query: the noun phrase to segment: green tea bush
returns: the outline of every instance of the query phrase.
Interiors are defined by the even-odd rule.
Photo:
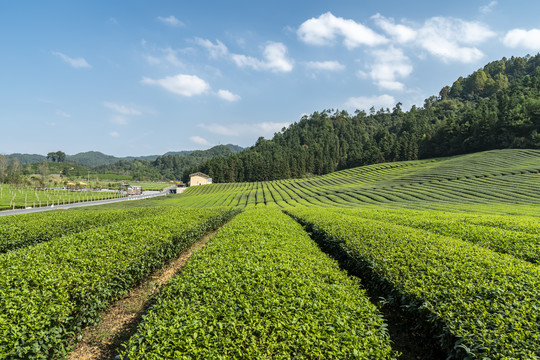
[[[489,215],[471,215],[430,211],[418,211],[405,209],[399,210],[373,209],[338,209],[334,211],[397,224],[425,230],[437,234],[458,238],[492,250],[497,252],[509,254],[516,257],[536,264],[540,263],[540,220],[526,217],[508,217]]]
[[[176,255],[209,230],[215,228],[234,215],[235,211],[219,209],[191,210],[180,210],[169,208],[160,214],[116,223],[0,255],[0,359],[47,359],[65,355],[80,330],[98,319],[101,312],[113,301],[144,279],[154,270],[163,265],[165,261]]]
[[[159,213],[160,208],[143,208],[145,209],[121,210],[68,211],[56,211],[52,212],[7,216],[0,218],[0,253],[2,253],[19,248],[28,246],[58,238],[62,236],[80,232],[97,227],[107,225],[122,220],[131,219],[135,222],[137,218]]]
[[[203,250],[194,255],[181,273],[177,275],[163,292],[121,354],[121,359],[384,359],[395,358],[382,317],[374,305],[370,303],[358,282],[348,278],[335,261],[323,253],[296,222],[276,209],[268,208],[254,208],[239,215],[217,233]]]
[[[476,246],[468,242],[386,222],[372,220],[321,209],[294,208],[288,211],[311,230],[316,237],[348,254],[350,263],[370,275],[371,286],[378,286],[380,291],[391,295],[396,304],[421,316],[439,338],[442,346],[452,357],[471,359],[536,359],[540,357],[540,268],[532,264]]]

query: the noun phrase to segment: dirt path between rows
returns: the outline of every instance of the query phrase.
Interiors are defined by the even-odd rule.
[[[107,360],[114,359],[121,344],[129,339],[134,333],[139,322],[151,303],[151,296],[160,290],[186,263],[193,254],[203,248],[217,231],[214,231],[206,235],[180,254],[178,258],[172,259],[161,268],[155,272],[142,284],[133,290],[124,298],[112,304],[106,313],[102,314],[102,319],[97,325],[83,331],[82,338],[66,359],[71,360]]]

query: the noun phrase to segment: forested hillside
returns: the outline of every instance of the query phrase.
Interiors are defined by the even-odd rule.
[[[154,161],[138,159],[117,161],[116,163],[97,167],[95,170],[104,173],[109,172],[119,174],[129,175],[138,180],[145,180],[168,179],[170,180],[181,179],[187,168],[197,166],[203,162],[214,157],[222,157],[233,154],[244,149],[236,145],[229,144],[227,145],[218,145],[206,150],[201,150],[172,153],[168,153],[162,156],[158,156]]]
[[[370,109],[369,114],[358,110],[353,114],[337,110],[326,110],[305,116],[298,122],[276,134],[270,141],[260,137],[254,146],[240,153],[223,157],[215,157],[198,166],[191,167],[184,172],[185,182],[189,173],[199,171],[209,174],[215,182],[259,181],[307,176],[313,174],[324,174],[342,169],[375,163],[437,157],[501,148],[540,148],[540,55],[523,57],[514,57],[492,62],[465,78],[461,77],[450,86],[444,86],[438,95],[426,99],[422,107],[413,106],[409,111],[403,111],[399,102],[393,109]]]

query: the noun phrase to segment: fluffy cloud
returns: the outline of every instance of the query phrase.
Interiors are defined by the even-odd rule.
[[[350,50],[362,45],[373,46],[384,44],[389,41],[383,36],[378,34],[369,28],[352,20],[334,16],[332,13],[328,12],[321,15],[317,18],[312,18],[301,24],[296,33],[302,42],[314,45],[330,45],[334,43],[338,37],[342,37],[344,46]]]
[[[429,19],[421,26],[416,28],[401,24],[396,24],[393,19],[377,14],[371,17],[381,29],[397,43],[402,44],[416,45],[422,48],[431,54],[439,58],[444,62],[457,61],[465,63],[471,63],[480,59],[485,55],[476,46],[495,36],[494,32],[490,30],[488,26],[478,22],[470,21],[447,17],[434,17]]]
[[[68,64],[74,68],[91,68],[91,65],[83,58],[72,58],[60,52],[54,52],[53,50],[52,54],[57,56],[61,58],[64,62]]]
[[[266,70],[276,72],[291,72],[295,64],[292,60],[287,58],[287,48],[284,44],[277,42],[268,42],[263,51],[263,60],[254,57],[241,54],[236,54],[229,52],[228,48],[220,41],[217,39],[215,44],[206,39],[196,38],[195,42],[202,47],[208,50],[212,58],[226,57],[230,59],[239,67],[249,67],[257,71]]]
[[[217,93],[217,96],[220,97],[220,98],[230,102],[234,102],[240,100],[241,98],[240,96],[231,92],[227,90],[220,89]]]
[[[400,91],[404,89],[404,84],[396,80],[399,78],[405,78],[414,70],[407,56],[406,57],[401,49],[397,49],[392,46],[385,50],[376,50],[371,53],[374,55],[374,62],[370,67],[369,75],[380,88],[388,90],[398,90]]]
[[[202,145],[205,146],[210,145],[209,141],[199,136],[193,136],[189,138],[192,142],[198,145]]]
[[[210,85],[202,79],[194,75],[178,74],[180,75],[166,77],[161,79],[153,79],[144,77],[142,80],[143,84],[159,86],[173,93],[184,96],[189,97],[202,94],[210,90]]]
[[[335,71],[339,71],[345,69],[345,66],[337,61],[321,61],[323,62],[315,61],[309,61],[311,62],[307,62],[306,66],[310,69],[318,70]]]
[[[212,58],[216,58],[221,57],[228,55],[228,50],[226,46],[220,41],[216,39],[216,44],[213,44],[210,40],[198,38],[196,38],[195,43],[208,50]]]
[[[250,56],[235,54],[231,54],[231,57],[234,63],[239,67],[249,67],[255,70],[269,70],[273,72],[290,72],[293,68],[293,61],[286,57],[287,49],[285,45],[281,43],[269,42],[265,48],[263,53],[264,61]]]
[[[443,62],[456,61],[467,63],[475,62],[483,57],[483,52],[477,48],[469,45],[477,45],[496,35],[487,26],[477,22],[469,22],[459,19],[439,17],[435,17],[427,20],[423,26],[418,32],[418,44],[433,55],[438,56]]]
[[[347,107],[364,110],[367,110],[373,107],[377,109],[382,108],[392,108],[396,103],[394,97],[390,96],[391,95],[383,94],[385,95],[366,97],[367,96],[353,97],[349,98],[345,104]]]
[[[509,31],[508,31],[502,41],[505,46],[512,48],[522,48],[534,51],[540,51],[540,29],[533,29],[529,30],[519,29],[514,29]]]
[[[174,16],[170,15],[172,16],[167,17],[163,17],[159,16],[158,19],[161,22],[167,25],[175,27],[183,26],[185,24],[179,20]]]
[[[252,135],[270,137],[275,133],[281,131],[282,128],[290,125],[290,123],[280,122],[263,122],[251,124],[241,123],[223,125],[214,123],[209,125],[201,124],[198,126],[212,133],[228,136],[239,136]]]
[[[120,136],[120,134],[118,132],[114,131],[113,131],[109,133],[109,136],[116,138]]]
[[[395,24],[393,18],[387,18],[379,14],[375,14],[372,18],[378,26],[396,41],[399,43],[407,43],[415,40],[417,35],[417,31],[407,26],[400,24]]]

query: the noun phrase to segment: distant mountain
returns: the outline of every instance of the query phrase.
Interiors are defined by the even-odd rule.
[[[94,167],[102,165],[113,164],[121,159],[111,155],[107,155],[97,151],[87,151],[89,152],[84,152],[73,155],[68,155],[67,158],[69,160],[78,163],[82,165]]]
[[[97,167],[95,170],[102,173],[112,173],[128,175],[137,180],[179,180],[187,169],[198,165],[205,161],[213,158],[236,154],[242,148],[235,145],[227,144],[229,145],[218,145],[206,150],[202,150],[175,152],[169,152],[162,156],[158,156],[154,161],[135,159],[130,161],[126,160],[121,160],[112,164]]]
[[[218,151],[222,151],[226,147],[232,151],[232,153],[236,153],[240,152],[245,149],[244,148],[237,145],[229,144],[225,144],[227,145],[217,145],[209,149],[205,150],[186,151],[172,152],[168,152],[163,155],[164,156],[173,155],[177,155],[182,156],[191,155],[196,152],[207,152],[212,153],[212,151],[217,151],[217,149],[222,149]],[[153,159],[150,160],[155,160],[157,157]]]
[[[67,158],[69,160],[86,166],[95,167],[113,164],[123,160],[131,161],[136,160],[142,160],[153,161],[161,155],[136,156],[118,157],[111,155],[104,154],[100,152],[96,151],[87,151],[89,152],[84,152],[73,155],[68,155]]]
[[[210,156],[206,157],[212,157],[212,153],[217,149],[224,149],[221,147],[225,147],[233,153],[238,153],[244,149],[238,145],[228,144],[226,145],[219,145],[207,150],[190,150],[174,152],[168,152],[163,155],[130,156],[124,157],[117,157],[112,155],[108,155],[98,151],[91,151],[78,153],[74,155],[67,155],[66,159],[71,162],[90,167],[96,167],[114,164],[120,161],[130,161],[137,160],[154,161],[160,157],[172,155],[186,156],[195,153],[208,151]],[[45,155],[33,154],[27,154],[16,153],[8,155],[8,161],[17,158],[20,164],[26,164],[39,163],[48,159]],[[223,155],[223,150],[219,150],[219,155]]]
[[[18,159],[20,164],[24,164],[39,163],[45,160],[47,160],[46,156],[41,155],[37,154],[28,154],[14,153],[8,155],[8,160],[11,161],[16,158]]]
[[[187,151],[180,151],[176,152],[170,151],[164,154],[163,156],[175,155],[184,156],[189,155],[194,152],[192,151],[194,150],[191,150]],[[154,160],[156,159],[151,159]]]
[[[135,160],[142,160],[153,161],[159,157],[161,155],[149,155],[145,156],[130,156],[119,158],[117,159],[122,160],[126,160],[130,161]]]

